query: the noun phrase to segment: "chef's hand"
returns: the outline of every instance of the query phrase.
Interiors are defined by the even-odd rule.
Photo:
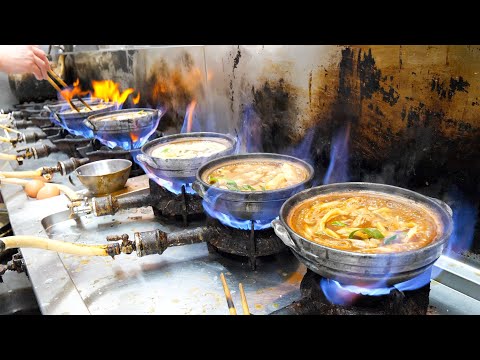
[[[49,62],[44,51],[35,45],[0,45],[0,70],[9,74],[28,73],[33,73],[37,80],[43,80],[47,79],[47,72],[50,68]]]

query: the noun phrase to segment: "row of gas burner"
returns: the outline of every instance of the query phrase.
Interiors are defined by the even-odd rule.
[[[138,256],[163,253],[168,247],[206,242],[209,250],[230,256],[246,257],[252,270],[256,269],[258,257],[274,255],[288,249],[286,241],[277,235],[270,223],[278,216],[281,205],[289,198],[303,189],[310,187],[314,169],[308,164],[296,158],[277,154],[250,154],[236,155],[236,139],[228,135],[212,133],[193,133],[168,136],[155,132],[158,122],[147,137],[143,136],[142,142],[150,141],[145,146],[131,145],[121,147],[118,132],[102,142],[85,135],[84,130],[72,130],[72,125],[57,117],[51,103],[46,110],[45,104],[19,105],[12,113],[11,125],[17,129],[37,127],[41,130],[32,140],[49,139],[54,147],[43,144],[33,146],[24,152],[37,159],[59,150],[72,157],[70,169],[86,162],[117,158],[130,160],[134,165],[130,176],[138,176],[144,172],[150,177],[149,188],[118,197],[111,195],[88,198],[72,207],[72,212],[79,216],[90,214],[97,216],[112,215],[121,210],[151,206],[156,217],[162,221],[179,221],[186,225],[193,220],[206,219],[205,225],[169,234],[156,230],[135,233],[133,242],[127,234],[109,236],[107,240],[116,241],[112,255],[136,252]],[[422,286],[404,291],[391,287],[379,297],[373,292],[350,293],[335,280],[324,277],[325,273],[298,257],[309,268],[301,284],[302,299],[275,313],[282,314],[426,314],[428,306],[430,265],[421,275],[429,279],[423,282]],[[281,191],[265,192],[260,194],[245,192],[231,192],[225,197],[219,189],[201,181],[201,173],[226,161],[232,161],[243,157],[292,161],[308,170],[308,178],[297,186]],[[198,162],[191,160],[163,160],[151,156],[152,150],[161,144],[183,138],[219,138],[229,143],[227,150]],[[335,303],[332,299],[340,297],[356,299],[354,301]],[[128,136],[132,141],[142,136]],[[333,285],[326,288],[325,283]],[[331,291],[337,292],[332,297]]]

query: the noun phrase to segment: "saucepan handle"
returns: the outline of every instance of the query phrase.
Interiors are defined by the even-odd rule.
[[[93,124],[87,119],[86,118],[83,122],[83,124],[87,127],[92,130],[96,130]]]
[[[157,168],[156,164],[152,162],[152,161],[149,157],[144,155],[145,154],[137,154],[136,157],[137,161],[139,161],[142,165],[146,165],[155,169],[156,168]]]
[[[48,105],[45,105],[44,108],[46,110],[52,115],[57,123],[61,125],[62,124],[64,123],[62,121],[56,112],[51,109]]]
[[[204,198],[206,191],[203,185],[199,182],[195,180],[192,185],[193,190],[195,190],[195,191],[200,197]]]
[[[293,249],[296,251],[300,251],[296,245],[288,233],[288,232],[278,219],[274,219],[271,224],[277,236],[282,240],[284,244]]]
[[[448,205],[444,202],[438,199],[432,197],[428,197],[432,200],[445,210],[451,216],[453,216],[453,212],[449,205]]]

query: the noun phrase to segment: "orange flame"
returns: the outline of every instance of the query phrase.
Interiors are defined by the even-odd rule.
[[[60,93],[65,100],[70,101],[75,97],[78,96],[82,97],[90,93],[93,100],[94,99],[100,99],[106,102],[110,102],[117,103],[117,105],[121,105],[125,102],[129,95],[133,93],[136,90],[129,88],[120,93],[120,85],[111,80],[106,80],[92,81],[93,93],[90,91],[83,91],[80,86],[80,82],[78,78],[73,84],[73,87],[63,89]],[[134,104],[138,104],[140,100],[140,94],[138,91],[136,97],[132,99]]]
[[[138,92],[137,96],[133,98],[133,102],[134,104],[138,104],[140,100],[140,93]]]
[[[192,100],[192,101],[187,107],[187,115],[188,113],[187,122],[187,126],[186,133],[191,132],[192,126],[193,113],[197,103],[196,100]]]
[[[70,101],[74,99],[77,96],[82,97],[88,94],[90,92],[86,91],[82,91],[81,87],[79,85],[79,80],[77,77],[77,80],[73,83],[73,87],[62,89],[60,93],[63,98],[68,101],[73,110],[73,108],[70,104]]]
[[[134,92],[135,89],[129,88],[120,93],[119,84],[111,80],[103,80],[99,81],[92,81],[92,86],[94,90],[92,97],[101,99],[106,102],[114,102],[118,104],[123,104],[126,100],[128,96]]]
[[[133,143],[136,143],[134,142],[138,141],[139,137],[135,134],[134,133],[130,133],[130,137]]]

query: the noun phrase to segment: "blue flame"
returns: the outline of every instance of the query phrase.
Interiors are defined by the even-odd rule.
[[[284,152],[286,154],[303,160],[312,164],[311,154],[311,150],[313,142],[315,130],[314,128],[310,128],[304,136],[302,141],[298,145],[286,148]]]
[[[208,215],[218,220],[223,224],[227,226],[239,229],[246,230],[250,230],[252,222],[254,226],[254,230],[261,230],[266,229],[271,227],[271,222],[274,218],[266,220],[262,220],[240,219],[229,213],[221,212],[216,209],[216,204],[221,195],[221,193],[214,194],[213,188],[211,188],[204,194],[202,204],[204,209]]]
[[[148,165],[138,161],[136,156],[139,152],[138,148],[137,150],[132,150],[132,157],[137,164],[142,168],[148,177],[154,181],[160,186],[161,186],[172,193],[176,194],[180,194],[182,191],[182,186],[184,186],[186,194],[195,194],[195,192],[192,188],[192,183],[184,183],[180,181],[176,181],[171,179],[164,179],[154,174],[153,170]]]
[[[253,105],[247,105],[243,111],[243,119],[238,144],[241,149],[247,152],[264,152],[263,143],[263,132],[262,119],[257,114],[253,108]],[[277,149],[278,153],[292,156],[303,160],[313,165],[312,156],[312,148],[315,132],[315,127],[310,127],[305,133],[300,143],[292,146],[287,146],[285,143],[284,146]]]
[[[230,227],[239,229],[244,230],[251,230],[251,225],[253,222],[254,230],[261,230],[266,229],[271,227],[271,220],[247,220],[239,219],[230,214],[221,213],[221,212],[214,210],[214,205],[213,207],[209,201],[203,200],[202,203],[203,207],[207,214],[214,218],[218,220],[223,224]]]
[[[349,122],[345,127],[340,129],[333,137],[330,152],[330,162],[322,184],[329,184],[333,183],[346,182],[349,180],[348,170],[348,166],[349,154],[348,156],[350,132],[351,126]]]
[[[376,284],[365,287],[354,285],[341,285],[338,281],[330,279],[322,278],[320,284],[324,294],[331,303],[339,305],[353,305],[357,299],[362,296],[377,296],[388,295],[392,290],[396,289],[400,291],[411,291],[422,287],[429,283],[431,278],[432,267],[421,274],[410,280],[390,286],[386,286],[386,281],[381,281]]]
[[[139,149],[147,142],[150,137],[156,130],[158,126],[162,113],[159,112],[159,116],[147,127],[139,129],[133,129],[130,131],[125,130],[124,132],[112,134],[99,132],[95,136],[95,138],[108,147],[113,149],[114,148],[119,147],[125,150],[130,150]]]
[[[239,143],[239,148],[242,148],[249,152],[263,152],[262,141],[262,131],[261,120],[253,109],[253,105],[249,105],[244,108],[243,114],[243,120],[238,145]]]
[[[84,125],[83,121],[88,117],[88,113],[84,113],[80,114],[82,118],[72,119],[68,119],[60,114],[71,109],[69,105],[66,103],[61,107],[60,111],[52,112],[49,117],[51,122],[55,124],[60,126],[66,130],[71,134],[75,136],[79,136],[90,139],[94,137],[91,129]],[[85,97],[81,98],[88,102],[90,98]],[[78,104],[78,102],[74,102],[76,106],[84,106]]]
[[[454,199],[449,202],[453,213],[453,225],[454,223],[453,231],[444,254],[454,258],[458,257],[458,254],[470,250],[473,242],[476,224],[478,216],[478,211],[473,201],[460,191],[455,188],[449,192],[448,196]]]

